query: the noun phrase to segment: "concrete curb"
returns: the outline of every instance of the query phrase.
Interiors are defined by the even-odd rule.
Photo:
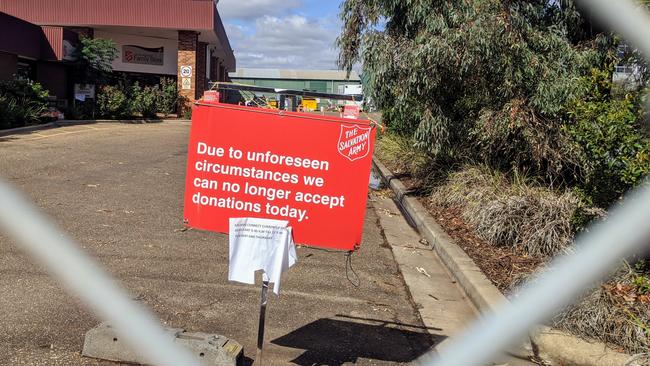
[[[50,122],[50,123],[38,125],[22,127],[10,129],[0,130],[0,137],[2,137],[16,134],[27,133],[47,129],[56,128],[57,126],[55,122]]]
[[[408,215],[420,233],[433,247],[438,253],[447,267],[457,279],[459,284],[466,294],[482,314],[494,310],[507,300],[503,294],[493,285],[471,259],[435,221],[422,204],[414,197],[409,196],[406,187],[377,159],[373,157],[373,165],[380,174],[385,183],[390,187],[395,194],[397,201]]]
[[[473,261],[436,222],[417,198],[409,196],[409,192],[397,177],[382,163],[373,156],[373,167],[387,186],[393,191],[401,208],[408,215],[420,234],[431,244],[471,301],[481,313],[491,312],[508,300],[489,280]],[[532,348],[536,356],[541,357],[551,365],[574,366],[624,366],[633,356],[611,350],[602,342],[590,342],[546,326],[542,326],[537,329],[537,334],[531,336]],[[521,354],[524,349],[520,349],[513,353]],[[524,345],[525,350],[529,350],[529,345]]]
[[[75,125],[96,124],[111,123],[132,124],[137,124],[160,123],[188,122],[192,121],[185,119],[141,119],[125,120],[121,119],[117,120],[101,119],[97,119],[95,120],[61,120],[53,123],[59,126],[70,126]]]
[[[85,125],[89,124],[108,123],[138,124],[157,123],[191,122],[191,120],[183,119],[136,119],[134,120],[61,120],[44,124],[22,127],[10,129],[0,130],[0,137],[26,133],[43,130],[56,128],[66,126]]]

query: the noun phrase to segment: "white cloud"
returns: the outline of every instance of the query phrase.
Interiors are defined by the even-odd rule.
[[[337,51],[334,44],[340,30],[334,23],[325,21],[311,20],[299,15],[290,15],[279,17],[266,15],[256,20],[249,26],[227,24],[228,34],[234,49],[238,67],[269,68],[329,69],[336,69]]]
[[[303,3],[299,0],[220,0],[218,4],[218,10],[223,19],[234,20],[232,19],[249,20],[253,20],[265,16],[279,16],[287,13],[299,8]]]

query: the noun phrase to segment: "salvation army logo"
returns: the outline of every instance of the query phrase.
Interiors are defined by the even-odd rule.
[[[351,161],[361,159],[367,156],[370,150],[370,141],[371,127],[361,127],[357,125],[342,125],[339,140],[337,146],[339,153]]]

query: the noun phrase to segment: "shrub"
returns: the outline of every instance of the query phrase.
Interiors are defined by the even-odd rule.
[[[158,86],[146,86],[142,89],[137,82],[129,89],[130,108],[132,112],[140,113],[144,118],[156,118],[157,102],[160,97],[160,90]]]
[[[87,99],[88,100],[82,101],[76,100],[64,109],[65,118],[73,120],[79,120],[92,119],[96,117],[95,108],[95,102]]]
[[[176,112],[179,99],[176,81],[170,78],[161,78],[160,83],[160,92],[158,96],[157,105],[157,110],[165,116],[167,116],[172,113]]]
[[[140,109],[138,110],[144,117],[149,118],[155,118],[157,110],[158,110],[157,103],[160,97],[160,90],[158,86],[148,86],[143,89],[142,94],[140,100]]]
[[[18,118],[18,114],[17,109],[16,100],[7,96],[8,95],[0,94],[0,129],[6,129],[11,128],[16,126],[16,122]]]
[[[83,36],[80,39],[80,46],[77,50],[78,61],[75,63],[74,78],[78,82],[87,84],[90,83],[105,83],[111,75],[113,70],[112,63],[119,54],[119,52],[115,44],[112,40],[97,38],[90,38]]]
[[[0,128],[13,128],[41,122],[43,115],[47,110],[47,102],[48,92],[39,84],[29,80],[19,79],[0,82]]]
[[[177,104],[182,100],[176,93],[176,89],[175,85],[171,79],[162,79],[160,85],[142,87],[137,81],[129,86],[128,80],[122,80],[119,85],[111,86],[101,86],[97,101],[100,115],[106,118],[132,118],[134,113],[146,118],[157,118],[156,112],[160,112],[166,115],[177,109]]]
[[[191,119],[192,115],[192,106],[188,98],[184,96],[180,95],[179,95],[177,99],[177,110],[180,116],[181,115],[182,115],[184,119]]]
[[[416,177],[426,177],[432,168],[432,158],[425,152],[415,146],[415,141],[411,138],[392,133],[385,133],[377,142],[376,154],[382,161],[388,164],[393,171],[398,174],[406,173]]]
[[[193,111],[192,107],[183,106],[183,118],[186,119],[191,120]]]
[[[111,86],[107,85],[101,87],[97,97],[97,104],[100,116],[106,118],[127,118],[131,116],[131,104],[120,86]]]
[[[580,300],[567,308],[553,319],[553,326],[573,334],[594,338],[606,343],[617,345],[632,354],[637,353],[650,353],[650,298],[644,290],[637,285],[639,281],[647,281],[647,274],[641,269],[632,267],[625,262],[606,282],[588,293]]]
[[[610,81],[611,74],[605,71],[593,70],[591,75],[582,79],[582,83],[591,91],[588,98],[576,101],[569,108],[568,115],[572,120],[566,128],[573,141],[580,147],[582,154],[581,164],[582,172],[580,187],[595,204],[602,207],[608,206],[630,188],[638,184],[646,176],[650,174],[650,140],[638,126],[643,116],[639,109],[639,94],[631,92],[618,96],[616,88]]]
[[[572,173],[574,160],[566,135],[561,129],[564,106],[585,92],[575,81],[595,65],[599,65],[604,54],[599,46],[611,39],[587,32],[589,19],[581,19],[572,1],[508,1],[486,0],[451,1],[413,1],[391,0],[380,1],[346,0],[341,5],[342,32],[337,41],[339,48],[339,66],[350,71],[356,62],[362,61],[368,94],[384,112],[386,124],[402,133],[413,136],[419,146],[438,158],[469,161],[484,161],[494,168],[509,170],[513,167],[533,173],[550,181],[556,181]]]
[[[432,203],[445,207],[459,207],[465,220],[475,229],[478,236],[495,246],[508,246],[522,249],[526,253],[535,256],[553,255],[566,249],[572,241],[575,230],[573,217],[587,207],[576,194],[569,191],[563,193],[540,187],[522,177],[508,179],[505,174],[493,171],[486,167],[468,166],[449,175],[447,182],[435,188],[430,197]]]

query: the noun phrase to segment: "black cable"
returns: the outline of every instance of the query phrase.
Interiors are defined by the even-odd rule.
[[[355,251],[349,251],[346,255],[346,262],[345,266],[346,270],[346,277],[348,280],[353,286],[358,288],[360,285],[360,278],[354,269],[352,265],[352,255]],[[354,275],[356,278],[356,283],[351,279],[349,275],[349,271],[351,271]]]

